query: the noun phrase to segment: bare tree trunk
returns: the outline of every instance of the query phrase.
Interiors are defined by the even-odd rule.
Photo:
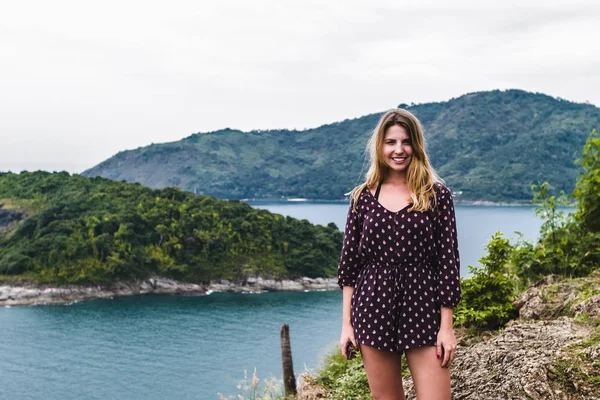
[[[281,326],[281,341],[282,355],[283,375],[284,387],[286,396],[295,395],[297,394],[295,377],[293,369],[293,362],[292,357],[290,340],[289,333],[289,326],[287,323]]]

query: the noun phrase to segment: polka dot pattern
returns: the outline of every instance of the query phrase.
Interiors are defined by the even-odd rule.
[[[435,346],[440,323],[441,307],[454,308],[461,300],[460,277],[460,264],[454,206],[450,190],[439,181],[434,185],[438,203],[436,208],[424,212],[416,211],[409,212],[410,205],[396,212],[389,211],[379,203],[366,187],[360,195],[355,212],[351,203],[347,218],[344,239],[338,271],[339,287],[354,286],[352,301],[352,321],[357,342],[385,350],[400,353],[408,349],[428,345]]]

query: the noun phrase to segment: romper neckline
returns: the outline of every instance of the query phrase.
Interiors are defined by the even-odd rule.
[[[413,203],[410,203],[401,209],[397,211],[392,211],[388,209],[381,204],[378,199],[380,191],[382,185],[382,181],[380,181],[376,190],[376,194],[374,195],[373,195],[368,187],[367,186],[367,191],[371,197],[375,200],[376,204],[380,207],[385,211],[393,214],[397,214],[413,205]]]

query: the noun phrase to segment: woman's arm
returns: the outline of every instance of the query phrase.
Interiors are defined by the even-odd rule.
[[[441,309],[440,327],[437,339],[437,352],[438,358],[442,358],[441,367],[450,367],[456,355],[456,341],[453,329],[453,308],[457,306],[461,299],[462,295],[460,284],[460,263],[454,205],[451,191],[443,185],[439,184],[438,211],[434,220],[434,241],[436,252],[438,291],[437,296]]]
[[[354,331],[352,325],[351,302],[358,273],[361,267],[360,248],[360,242],[362,227],[360,216],[357,210],[354,210],[354,203],[351,201],[347,217],[342,250],[340,260],[338,267],[338,283],[343,292],[342,323],[342,330],[340,340],[340,344],[343,355],[347,358],[346,349],[346,345],[348,341],[352,342],[355,348],[358,348],[354,335]]]
[[[354,288],[350,286],[345,286],[343,289],[343,301],[342,324],[342,330],[340,340],[341,351],[345,358],[348,358],[348,354],[346,354],[346,345],[348,341],[352,342],[355,349],[359,349],[354,335],[354,331],[351,320],[351,300],[354,292]]]
[[[448,307],[441,307],[441,318],[440,329],[450,328],[451,330],[453,327],[453,309]]]
[[[358,210],[354,210],[354,206],[353,201],[351,201],[347,216],[342,250],[338,267],[338,284],[342,290],[347,286],[354,287],[361,265],[360,254],[360,243],[362,228],[362,222]]]
[[[441,307],[454,308],[459,303],[462,296],[460,285],[460,262],[454,206],[452,195],[450,190],[443,185],[439,184],[438,202],[437,206],[438,212],[434,214],[433,226],[436,264],[438,287],[438,301]]]
[[[343,287],[343,301],[342,324],[345,325],[351,325],[351,301],[354,291],[354,287],[348,286]]]

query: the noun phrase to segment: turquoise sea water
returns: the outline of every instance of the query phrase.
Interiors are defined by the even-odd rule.
[[[296,372],[303,372],[305,364],[312,367],[323,352],[335,346],[337,329],[342,323],[337,311],[341,302],[341,291],[330,292],[304,292],[249,294],[216,293],[208,296],[191,297],[179,296],[145,296],[89,301],[66,306],[15,307],[0,309],[1,340],[0,345],[0,399],[218,399],[217,392],[228,394],[239,393],[235,387],[243,377],[245,368],[250,377],[255,366],[261,379],[281,374],[279,332],[281,323],[289,323]]]
[[[316,368],[325,354],[336,346],[341,322],[341,290],[326,292],[290,292],[251,294],[214,293],[208,296],[144,296],[91,301],[69,305],[0,308],[0,399],[218,399],[217,391],[227,395],[239,393],[235,386],[244,378],[244,368],[250,377],[255,366],[261,379],[281,375],[279,331],[281,324],[289,322],[295,373]],[[535,239],[541,223],[534,215],[532,207],[459,207],[457,211],[460,250],[464,274],[468,263],[473,264],[483,255],[483,246],[495,231],[501,230],[511,237],[514,230],[522,231],[527,239]],[[324,224],[332,222],[343,228],[348,205],[339,203],[258,203],[254,206]]]

